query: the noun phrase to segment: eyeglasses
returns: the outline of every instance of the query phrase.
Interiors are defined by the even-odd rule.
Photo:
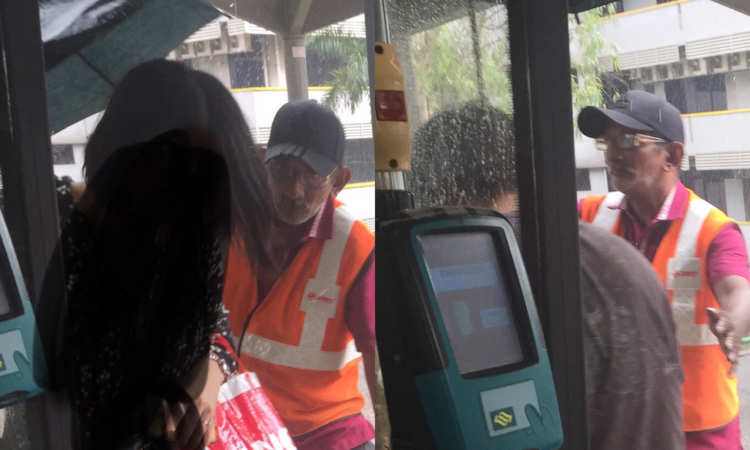
[[[624,150],[632,150],[646,143],[669,143],[664,139],[642,134],[637,134],[625,133],[617,137],[613,143],[608,138],[596,138],[596,148],[602,151],[606,151],[614,147]]]
[[[335,169],[325,177],[318,174],[303,164],[294,161],[284,157],[278,157],[270,160],[266,164],[267,168],[272,178],[283,183],[289,182],[290,183],[300,180],[306,189],[317,189],[322,187],[328,183],[336,172]]]

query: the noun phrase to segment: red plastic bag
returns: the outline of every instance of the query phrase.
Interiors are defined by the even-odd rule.
[[[221,386],[219,393],[219,400],[216,410],[216,441],[207,447],[211,450],[295,450],[296,448],[291,437],[270,401],[263,391],[255,373],[244,372],[231,378]]]

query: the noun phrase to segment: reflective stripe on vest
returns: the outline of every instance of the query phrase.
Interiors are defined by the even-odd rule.
[[[620,205],[624,197],[623,192],[610,192],[605,197],[597,212],[592,224],[612,232],[615,232],[614,228],[620,213],[620,209],[615,208]]]
[[[679,233],[674,256],[669,260],[667,269],[666,288],[673,291],[673,314],[676,325],[679,345],[718,345],[718,341],[707,324],[695,324],[695,314],[696,294],[701,288],[702,262],[697,256],[697,244],[699,235],[705,220],[712,209],[711,205],[703,200],[697,198],[689,202],[688,209]],[[592,223],[597,226],[615,232],[614,228],[621,211],[610,207],[620,205],[624,196],[621,192],[613,192],[606,195]]]
[[[242,344],[241,352],[255,358],[271,363],[295,368],[325,371],[339,370],[360,356],[354,341],[350,340],[343,351],[323,351],[322,347],[326,329],[327,321],[335,316],[341,289],[337,282],[341,261],[354,221],[353,217],[342,208],[335,208],[333,237],[324,242],[315,278],[308,280],[299,308],[306,313],[299,344],[295,346],[279,342],[250,333],[246,334]]]
[[[683,392],[684,431],[697,431],[714,429],[725,425],[735,418],[739,409],[736,378],[728,375],[729,364],[707,322],[698,309],[708,306],[719,307],[706,277],[705,261],[710,243],[724,224],[732,222],[723,214],[689,190],[689,198],[684,218],[672,221],[652,261],[652,267],[661,278],[671,299],[673,315],[685,378],[682,388]],[[609,215],[613,210],[600,205],[592,219],[591,214],[594,203],[588,203],[588,217],[593,222],[600,213]],[[611,230],[614,234],[621,234],[614,227],[621,228],[615,223]],[[592,202],[605,203],[603,199],[591,198]]]
[[[713,207],[702,199],[693,199],[688,206],[688,210],[681,226],[674,256],[668,262],[666,278],[666,288],[673,291],[673,301],[672,308],[676,327],[678,344],[688,346],[719,345],[718,339],[711,332],[708,324],[697,324],[695,318],[696,293],[702,288],[702,276],[703,264],[697,253],[698,238],[704,223]]]

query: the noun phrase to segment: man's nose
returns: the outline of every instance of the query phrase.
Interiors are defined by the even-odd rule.
[[[304,197],[305,193],[304,183],[302,177],[296,176],[291,178],[287,186],[286,193],[287,197],[291,199],[296,199]]]

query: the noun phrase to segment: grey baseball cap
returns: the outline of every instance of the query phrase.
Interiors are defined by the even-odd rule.
[[[284,155],[299,157],[320,176],[327,176],[338,166],[342,165],[345,145],[344,129],[340,121],[331,109],[313,100],[289,102],[280,108],[273,120],[265,161]]]
[[[648,92],[637,90],[632,90],[625,93],[624,97],[611,108],[602,108],[590,106],[583,108],[578,116],[578,126],[583,134],[593,138],[597,138],[603,135],[610,120],[626,128],[651,134],[665,139],[671,142],[684,142],[683,122],[679,110],[662,98]]]

